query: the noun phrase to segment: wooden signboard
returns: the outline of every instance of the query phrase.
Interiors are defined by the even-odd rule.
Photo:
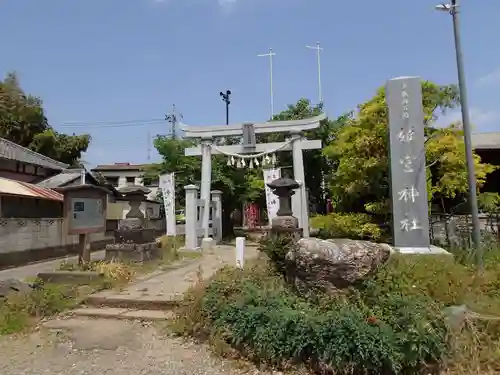
[[[79,234],[79,245],[81,246],[80,255],[80,262],[90,262],[90,251],[88,234],[93,233],[106,232],[106,215],[107,197],[111,192],[105,188],[93,185],[78,185],[56,189],[64,195],[64,216],[68,234]]]

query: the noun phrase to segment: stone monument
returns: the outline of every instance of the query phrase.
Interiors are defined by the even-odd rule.
[[[393,246],[403,253],[437,254],[446,253],[443,249],[431,245],[429,237],[429,213],[427,185],[424,122],[421,81],[419,77],[399,77],[388,81],[386,87],[386,100],[388,108],[389,126],[389,144],[392,217]]]
[[[161,245],[156,242],[155,229],[146,227],[146,220],[143,213],[140,209],[141,203],[145,201],[150,189],[137,185],[128,185],[118,190],[129,203],[130,209],[125,218],[119,221],[118,228],[114,234],[114,244],[107,245],[105,259],[109,261],[114,260],[129,262],[142,262],[159,258],[161,255]]]

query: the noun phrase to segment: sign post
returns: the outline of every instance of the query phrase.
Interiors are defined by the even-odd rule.
[[[429,215],[427,187],[424,120],[422,101],[421,82],[419,77],[400,77],[389,80],[386,86],[386,100],[389,112],[389,136],[390,176],[392,211],[393,246],[403,253],[444,253],[444,250],[430,245],[429,232]]]
[[[64,195],[64,215],[68,234],[78,234],[80,250],[79,257],[79,263],[87,263],[91,261],[89,234],[91,233],[106,232],[106,217],[107,197],[110,191],[102,187],[91,185],[78,185],[56,189]]]

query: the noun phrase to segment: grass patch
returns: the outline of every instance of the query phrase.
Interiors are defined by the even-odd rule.
[[[103,288],[103,285],[91,285],[86,288],[76,286],[49,284],[42,285],[36,282],[39,286],[31,291],[23,293],[12,294],[0,302],[0,335],[16,333],[32,326],[42,318],[52,316],[69,309],[77,307],[88,295],[97,290]]]
[[[193,337],[210,342],[216,353],[235,358],[247,358],[254,362],[284,369],[305,365],[314,371],[338,374],[388,375],[397,374],[454,374],[499,373],[500,366],[500,264],[490,260],[499,253],[489,252],[485,272],[480,274],[471,266],[458,263],[448,256],[406,256],[396,255],[373,277],[344,291],[335,297],[321,296],[313,301],[296,294],[289,287],[281,273],[283,265],[276,254],[284,253],[284,249],[278,248],[271,262],[267,257],[251,262],[242,270],[226,267],[207,281],[201,280],[188,291],[170,327],[177,335]],[[447,306],[467,305],[476,313],[464,314],[459,325],[451,327],[444,311]]]

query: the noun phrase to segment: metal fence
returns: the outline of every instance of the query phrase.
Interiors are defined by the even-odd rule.
[[[470,246],[472,242],[472,222],[471,215],[459,215],[437,214],[433,214],[430,219],[430,238],[432,243],[438,245],[445,247],[464,246]],[[500,219],[498,215],[480,215],[480,228],[484,238],[500,241]]]

